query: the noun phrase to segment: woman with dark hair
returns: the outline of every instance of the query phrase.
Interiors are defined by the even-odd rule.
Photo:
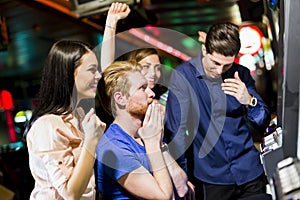
[[[160,99],[163,94],[167,92],[168,88],[160,84],[159,83],[159,82],[163,82],[163,68],[160,56],[156,49],[152,48],[142,48],[133,51],[129,53],[127,60],[132,61],[138,62],[142,67],[141,73],[144,75],[147,80],[148,84],[148,86],[155,94],[155,99]]]
[[[34,109],[32,117],[26,128],[25,135],[28,147],[30,169],[35,181],[35,186],[29,199],[95,199],[96,194],[95,187],[95,183],[93,170],[96,146],[104,131],[106,126],[96,115],[93,108],[85,115],[83,109],[77,107],[78,103],[83,99],[94,98],[96,93],[98,82],[101,76],[98,70],[98,63],[95,55],[87,45],[79,41],[69,41],[63,40],[55,43],[52,47],[49,53],[44,68],[38,98],[38,103],[36,108]]]
[[[138,49],[134,51],[129,54],[128,59],[130,61],[134,61],[139,63],[143,66],[142,67],[141,73],[144,75],[148,82],[148,88],[153,89],[157,83],[160,78],[161,78],[162,72],[161,60],[159,55],[155,48],[142,48],[142,49]]]

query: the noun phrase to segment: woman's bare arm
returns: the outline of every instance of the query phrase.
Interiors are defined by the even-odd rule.
[[[127,17],[130,12],[130,8],[127,4],[121,3],[115,2],[117,3],[112,3],[107,16],[104,32],[102,45],[101,50],[101,69],[102,71],[111,64],[113,63],[115,54],[115,38],[117,23],[120,19],[123,19]]]

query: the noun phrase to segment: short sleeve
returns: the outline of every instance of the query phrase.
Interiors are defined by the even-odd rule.
[[[103,168],[102,170],[112,179],[116,181],[124,175],[129,173],[134,170],[142,166],[143,166],[139,157],[146,157],[145,153],[139,153],[133,150],[130,145],[123,141],[114,139],[115,140],[109,140],[104,136],[100,139],[106,141],[104,142],[102,141],[100,145],[98,145],[99,150],[97,150],[98,154],[97,157],[98,167],[100,164]]]

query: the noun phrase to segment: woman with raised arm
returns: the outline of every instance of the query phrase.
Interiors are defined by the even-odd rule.
[[[162,66],[160,57],[156,49],[152,48],[141,48],[128,53],[127,60],[133,61],[137,62],[142,65],[142,69],[141,73],[145,76],[148,82],[148,87],[153,90],[156,94],[156,98],[159,98],[160,95],[167,91],[167,88],[163,88],[157,84],[162,76]],[[127,4],[117,2],[112,4],[108,12],[104,32],[102,45],[101,52],[101,66],[103,70],[108,66],[114,62],[115,52],[115,41],[117,24],[120,19],[126,18],[129,14],[131,10]]]

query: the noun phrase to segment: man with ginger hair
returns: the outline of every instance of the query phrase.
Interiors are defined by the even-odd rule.
[[[103,107],[107,109],[114,117],[114,121],[105,133],[97,148],[97,185],[104,199],[170,199],[174,198],[173,183],[179,196],[183,197],[187,192],[187,179],[186,175],[169,154],[167,146],[162,142],[163,132],[163,110],[160,104],[153,100],[155,95],[152,90],[147,87],[147,81],[140,71],[141,67],[138,63],[126,61],[113,63],[103,71],[103,76],[99,83],[99,87],[104,89],[99,90],[102,101]]]

